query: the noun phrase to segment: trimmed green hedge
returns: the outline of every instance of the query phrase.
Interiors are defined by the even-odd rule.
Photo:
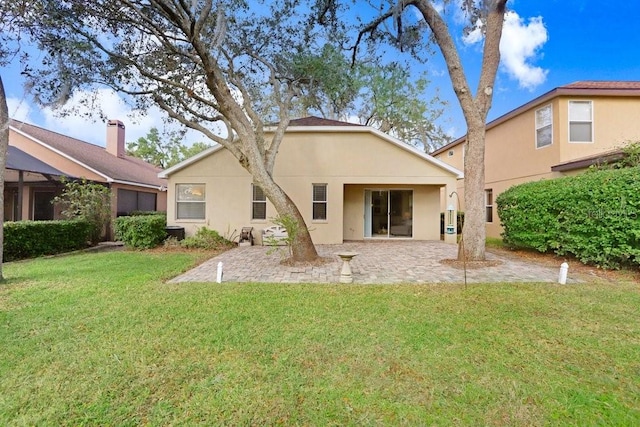
[[[167,236],[166,229],[166,215],[162,214],[145,215],[125,216],[116,218],[115,223],[115,234],[117,239],[123,241],[125,245],[131,247],[139,249],[146,249],[155,247],[161,244]]]
[[[91,229],[89,222],[82,220],[59,220],[57,221],[28,221],[8,222],[4,223],[4,238],[3,257],[4,261],[10,261],[66,252],[87,247]]]
[[[618,268],[624,265],[640,265],[640,168],[634,167],[620,170],[595,170],[577,176],[527,183],[512,187],[500,195],[496,201],[499,215],[504,230],[502,234],[504,243],[513,247],[536,249],[541,252],[552,251],[559,255],[571,254],[586,263],[609,268]]]

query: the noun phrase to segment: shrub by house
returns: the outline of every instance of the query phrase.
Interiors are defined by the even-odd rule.
[[[577,176],[527,183],[512,187],[497,198],[498,212],[504,229],[502,236],[505,243],[513,247],[535,249],[541,252],[553,252],[559,255],[572,255],[583,262],[609,268],[618,268],[624,265],[640,265],[640,167],[633,167],[617,170],[594,170]]]

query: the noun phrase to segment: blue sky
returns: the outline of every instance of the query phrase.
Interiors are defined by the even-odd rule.
[[[640,80],[640,33],[637,29],[637,20],[640,15],[640,1],[605,2],[592,0],[510,0],[509,7],[512,12],[506,19],[502,47],[502,63],[495,85],[493,106],[489,114],[489,121],[556,87],[582,80]],[[8,67],[1,70],[9,100],[10,116],[97,144],[104,145],[105,128],[100,121],[92,122],[83,117],[56,117],[52,111],[38,109],[29,102],[29,97],[24,93],[17,67]],[[466,128],[461,110],[453,93],[443,60],[438,52],[422,66],[431,82],[431,89],[438,92],[441,98],[449,102],[441,124],[453,137],[463,136]],[[152,111],[135,119],[126,117],[131,111],[115,94],[103,91],[103,103],[106,116],[123,120],[127,127],[127,142],[145,135],[152,126],[163,128],[161,111]],[[471,88],[475,91],[481,59],[481,42],[472,43],[473,37],[464,39],[460,30],[456,36]],[[205,140],[193,134],[188,137],[192,140]],[[455,26],[456,17],[452,15],[451,22]]]

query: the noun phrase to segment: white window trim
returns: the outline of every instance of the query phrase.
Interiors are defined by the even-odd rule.
[[[548,104],[539,108],[534,111],[535,127],[535,149],[543,149],[549,147],[553,145],[553,104]],[[546,126],[539,127],[538,122],[538,111],[546,108],[550,108],[550,113],[551,121],[550,125],[551,133],[551,141],[548,145],[539,146],[538,141],[538,131]]]
[[[485,222],[491,224],[494,222],[494,211],[493,213],[494,199],[493,190],[491,189],[485,189],[485,218]],[[487,213],[487,208],[491,208],[491,221],[488,221],[487,218],[486,211]],[[488,194],[491,193],[491,198],[492,203],[490,205],[488,202]]]
[[[328,190],[328,183],[312,183],[312,207],[311,214],[312,222],[317,223],[327,223],[329,218],[328,209],[328,201],[329,197]],[[313,208],[316,203],[324,203],[325,207],[326,219],[314,219],[314,210]],[[326,197],[324,201],[314,201],[314,195],[315,191],[314,190],[316,186],[325,186],[325,193]]]
[[[594,109],[594,104],[593,100],[573,99],[575,100],[569,100],[567,106],[568,120],[568,124],[567,133],[568,131],[567,139],[570,144],[593,144],[595,139]],[[571,141],[571,122],[580,123],[588,123],[585,121],[571,121],[571,102],[589,102],[591,105],[591,115],[590,119],[591,127],[591,141]]]
[[[254,188],[257,185],[253,184],[251,186],[251,196],[250,215],[251,219],[249,220],[253,223],[266,223],[267,221],[267,202],[266,193],[265,196],[265,200],[263,201],[254,199]],[[263,219],[258,219],[253,217],[253,207],[254,203],[264,203],[265,207],[265,218]],[[264,195],[264,189],[263,191],[262,189],[263,193]]]
[[[174,188],[175,190],[174,198],[175,208],[175,222],[200,223],[207,220],[207,216],[206,183],[198,183],[186,182],[184,183],[176,183]],[[187,185],[202,186],[204,189],[204,197],[202,201],[182,201],[178,200],[179,193],[177,189],[181,185]],[[200,203],[204,205],[204,218],[178,218],[178,205],[181,203]]]

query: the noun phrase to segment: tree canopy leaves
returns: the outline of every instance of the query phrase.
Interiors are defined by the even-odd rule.
[[[148,133],[145,137],[141,137],[136,141],[127,143],[127,154],[140,158],[145,161],[161,168],[166,169],[211,147],[211,145],[203,142],[197,142],[189,146],[184,145],[180,136],[175,134],[164,135],[160,135],[158,129],[154,127]]]
[[[303,87],[297,103],[297,108],[301,111],[300,115],[305,115],[309,112],[319,112],[323,117],[348,121],[356,117],[360,124],[371,126],[420,148],[428,152],[448,142],[449,138],[437,122],[444,112],[445,103],[436,96],[427,101],[426,92],[429,82],[424,76],[413,76],[405,65],[395,62],[385,64],[373,58],[352,63],[344,51],[334,45],[326,44],[320,51],[294,57],[291,64],[297,76],[307,79],[308,84]]]

